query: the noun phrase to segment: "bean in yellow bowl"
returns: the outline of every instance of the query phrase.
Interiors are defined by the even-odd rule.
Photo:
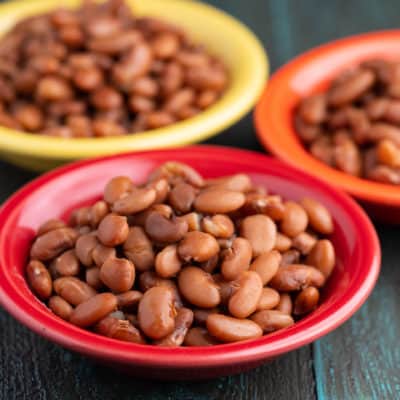
[[[137,17],[145,16],[154,17],[182,28],[193,42],[204,45],[207,52],[223,62],[228,72],[228,85],[218,101],[195,116],[161,128],[112,137],[78,138],[70,138],[54,137],[38,133],[32,134],[0,126],[0,158],[28,169],[42,171],[73,160],[109,154],[185,145],[203,140],[217,134],[237,121],[249,111],[259,96],[268,75],[268,60],[263,48],[255,36],[242,24],[230,16],[210,6],[198,2],[181,0],[125,0]],[[56,0],[43,0],[39,2],[18,0],[9,2],[0,6],[0,35],[4,35],[20,20],[30,16],[42,14],[58,8],[61,4]],[[81,2],[77,0],[67,0],[62,2],[63,7],[79,7]]]

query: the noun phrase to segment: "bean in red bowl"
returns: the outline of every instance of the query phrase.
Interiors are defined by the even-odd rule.
[[[246,370],[317,339],[337,327],[352,315],[366,299],[373,287],[379,271],[380,257],[379,245],[374,229],[363,212],[350,198],[315,179],[262,155],[244,151],[205,146],[174,150],[124,155],[74,164],[45,175],[28,185],[12,197],[3,207],[0,213],[0,222],[2,229],[0,237],[0,297],[2,305],[15,317],[35,331],[58,344],[134,374],[162,379],[175,379],[203,378],[229,374]],[[88,204],[99,198],[107,181],[113,176],[126,174],[137,182],[144,181],[152,169],[170,159],[187,163],[201,172],[205,177],[210,178],[242,172],[248,173],[256,184],[265,186],[288,199],[298,200],[304,197],[312,197],[324,204],[333,216],[334,232],[330,238],[337,252],[337,264],[326,286],[322,292],[320,307],[300,321],[284,330],[253,340],[204,348],[163,348],[138,344],[126,343],[98,335],[74,326],[51,313],[47,307],[33,295],[25,280],[24,271],[30,246],[38,227],[51,215],[57,218],[66,218],[74,208]]]

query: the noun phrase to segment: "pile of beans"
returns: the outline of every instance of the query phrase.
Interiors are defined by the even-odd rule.
[[[135,18],[130,9],[122,0],[110,0],[102,4],[88,0],[77,10],[61,9],[20,21],[0,42],[0,125],[24,131],[61,137],[99,137],[123,135],[163,127],[194,116],[214,103],[221,95],[228,82],[226,69],[220,61],[207,53],[203,47],[192,43],[181,29],[154,18]]]
[[[284,201],[280,196],[266,193],[265,188],[253,185],[248,175],[241,174],[206,180],[188,165],[170,161],[158,167],[144,184],[136,185],[126,176],[115,177],[106,184],[103,199],[90,206],[73,210],[68,224],[53,218],[40,227],[30,250],[30,260],[26,269],[27,280],[34,293],[58,316],[75,325],[108,337],[125,341],[163,346],[205,346],[254,338],[292,325],[296,319],[314,310],[318,304],[321,290],[335,266],[335,252],[331,241],[325,237],[333,232],[332,217],[324,206],[312,198],[304,198],[300,202]]]
[[[392,62],[381,60],[368,60],[356,67],[345,71],[335,78],[325,93],[313,95],[302,100],[295,114],[295,127],[300,137],[311,153],[321,161],[348,174],[384,183],[396,185],[400,184],[400,62]]]

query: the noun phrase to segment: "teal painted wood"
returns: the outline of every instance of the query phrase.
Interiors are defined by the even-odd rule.
[[[400,302],[400,270],[398,260],[400,244],[399,228],[380,227],[379,231],[384,256],[381,276],[371,297],[356,315],[344,325],[331,334],[314,344],[314,356],[318,399],[341,400],[356,400],[369,399],[373,400],[392,399],[400,399],[400,346],[399,342],[400,332],[399,306]]]

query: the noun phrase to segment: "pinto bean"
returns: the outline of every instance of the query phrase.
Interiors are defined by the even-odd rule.
[[[233,342],[257,338],[262,335],[262,330],[258,324],[250,320],[244,319],[239,319],[219,314],[211,314],[207,320],[207,330],[211,335],[222,342]]]

